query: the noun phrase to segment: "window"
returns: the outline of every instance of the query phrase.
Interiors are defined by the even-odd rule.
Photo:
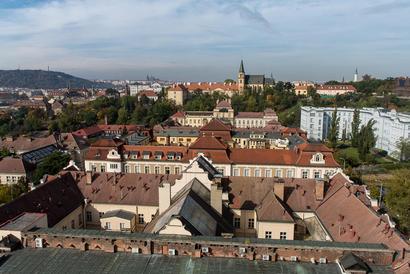
[[[314,178],[317,179],[321,178],[321,174],[320,171],[315,171],[314,174]]]
[[[217,168],[217,170],[220,174],[224,175],[224,168]]]
[[[249,229],[253,229],[254,227],[254,220],[255,219],[252,218],[248,219],[248,227]]]
[[[80,226],[82,225],[83,221],[83,217],[81,213],[78,215],[78,222]]]
[[[160,172],[160,167],[158,166],[157,165],[154,169],[154,173],[157,174],[161,173]]]
[[[179,167],[175,167],[175,174],[179,174],[180,172],[180,168]]]
[[[106,230],[110,230],[111,229],[111,225],[110,222],[106,222],[105,224],[105,228]]]
[[[135,168],[135,173],[141,173],[141,169],[140,165],[136,165]]]
[[[149,166],[145,166],[144,169],[144,173],[149,174],[150,172],[150,167]]]
[[[265,238],[268,239],[272,239],[272,232],[270,231],[265,231]]]
[[[97,171],[96,166],[92,164],[91,166],[91,170],[94,172],[96,172]]]
[[[234,219],[234,228],[235,228],[239,229],[240,227],[240,218],[236,217]]]
[[[170,174],[170,167],[165,167],[165,174]]]
[[[10,182],[10,176],[6,176],[6,181],[9,182]]]
[[[287,238],[287,232],[280,232],[280,239],[282,240],[286,240]]]
[[[309,175],[308,173],[310,173],[306,170],[303,170],[302,173],[302,177],[303,179],[307,179]]]
[[[110,164],[110,169],[117,169],[118,168],[118,164]]]
[[[234,168],[233,171],[233,176],[239,176],[239,169],[238,168]]]
[[[138,223],[140,224],[144,224],[144,214],[138,214]]]
[[[125,173],[129,173],[130,167],[127,165],[124,166]]]
[[[105,172],[106,170],[105,165],[101,165],[100,168],[101,172]]]
[[[244,171],[244,176],[249,176],[250,171],[249,168],[245,168]]]
[[[266,169],[265,172],[265,177],[272,177],[272,170],[268,169]]]
[[[92,212],[91,211],[87,211],[86,214],[86,221],[88,222],[92,222]]]
[[[74,229],[75,227],[75,220],[71,220],[71,228]]]
[[[280,169],[276,169],[275,172],[275,177],[279,177],[278,178],[282,177],[282,170]]]
[[[104,212],[99,212],[99,217],[102,218],[104,214]]]
[[[155,157],[156,160],[161,160],[162,159],[162,155],[160,154],[156,154]]]
[[[260,177],[260,169],[255,169],[254,174],[255,172],[255,177]]]
[[[63,226],[62,229],[65,230],[67,229],[67,226]]]
[[[150,156],[149,154],[144,154],[143,157],[143,159],[148,160]]]
[[[120,223],[120,230],[124,230],[125,228],[125,224],[124,223]]]
[[[167,160],[174,160],[174,155],[172,154],[168,154],[167,156]]]
[[[288,169],[287,172],[287,178],[293,178],[294,177],[293,170],[292,169]]]

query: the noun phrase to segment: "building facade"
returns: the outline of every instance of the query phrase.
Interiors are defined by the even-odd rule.
[[[174,146],[145,146],[113,145],[112,143],[92,145],[87,153],[85,164],[86,171],[103,172],[115,172],[157,174],[178,174],[189,165],[189,161],[195,158],[199,154],[205,154],[215,166],[222,175],[229,176],[262,177],[295,178],[313,178],[320,179],[335,173],[340,170],[339,164],[334,160],[332,151],[323,145],[305,144],[297,145],[292,150],[250,149],[230,148],[227,144],[215,136],[205,135],[198,138],[189,148]]]
[[[377,138],[375,147],[386,151],[391,154],[397,151],[397,142],[402,138],[406,139],[410,137],[410,115],[403,113],[399,113],[394,110],[388,111],[381,108],[364,108],[360,110],[360,126],[365,125],[371,120],[375,121],[374,130],[375,135]],[[308,138],[312,139],[323,140],[327,138],[330,129],[332,113],[334,112],[334,108],[301,107],[301,129],[307,131]],[[351,126],[353,119],[354,109],[350,108],[337,108],[337,115],[340,119],[339,126],[339,138],[342,138],[343,132],[345,132],[346,136],[350,136],[352,130]]]

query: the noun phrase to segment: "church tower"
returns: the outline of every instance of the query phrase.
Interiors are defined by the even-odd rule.
[[[245,73],[244,69],[243,60],[241,60],[238,76],[238,88],[239,92],[243,92],[245,88]]]

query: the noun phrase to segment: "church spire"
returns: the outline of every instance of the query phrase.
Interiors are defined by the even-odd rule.
[[[245,73],[244,70],[243,60],[241,60],[239,71],[239,73]]]

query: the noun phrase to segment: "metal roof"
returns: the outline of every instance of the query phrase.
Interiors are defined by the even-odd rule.
[[[131,212],[122,210],[112,210],[114,211],[109,211],[104,213],[104,215],[100,218],[103,219],[108,218],[115,217],[128,220],[132,220],[135,216],[135,214]]]
[[[295,262],[251,261],[245,259],[231,258],[217,258],[213,257],[193,258],[186,256],[176,256],[148,255],[128,253],[111,253],[100,251],[83,251],[72,249],[57,249],[53,248],[35,249],[27,248],[10,253],[10,255],[0,266],[0,273],[38,273],[47,274],[64,272],[65,274],[76,273],[154,273],[210,273],[214,274],[221,273],[253,273],[257,274],[270,273],[284,274],[291,273],[341,273],[336,263],[318,264]],[[372,273],[387,273],[391,272],[391,268],[382,266],[371,266]]]

